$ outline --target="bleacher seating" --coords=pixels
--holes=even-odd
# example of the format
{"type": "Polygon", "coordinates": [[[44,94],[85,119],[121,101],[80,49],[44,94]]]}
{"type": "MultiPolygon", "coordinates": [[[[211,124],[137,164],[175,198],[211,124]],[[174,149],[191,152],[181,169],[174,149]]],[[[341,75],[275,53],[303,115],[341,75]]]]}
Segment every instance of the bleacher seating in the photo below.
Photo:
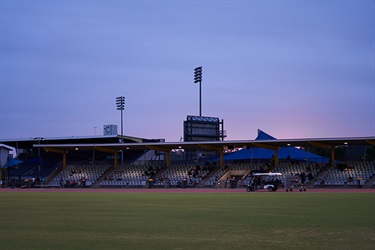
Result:
{"type": "Polygon", "coordinates": [[[310,180],[308,177],[306,180],[306,184],[313,183],[315,182],[315,179],[319,174],[322,169],[323,166],[317,163],[311,162],[284,162],[282,163],[281,163],[275,168],[274,172],[279,172],[283,174],[285,176],[293,176],[297,175],[298,177],[304,171],[307,177],[311,172],[313,179],[310,180]]]}
{"type": "MultiPolygon", "coordinates": [[[[168,179],[172,187],[176,187],[181,185],[181,184],[185,179],[187,182],[188,186],[195,186],[201,184],[202,181],[205,176],[209,173],[209,169],[203,169],[202,167],[198,167],[198,170],[196,165],[187,164],[185,165],[175,165],[167,169],[166,170],[163,174],[162,178],[164,179],[168,179]]],[[[161,185],[164,184],[160,181],[155,184],[157,185],[161,185]]]]}
{"type": "MultiPolygon", "coordinates": [[[[80,183],[81,178],[85,178],[88,183],[94,184],[107,170],[109,174],[100,182],[100,187],[145,187],[149,178],[153,177],[153,185],[156,187],[180,187],[185,179],[188,187],[224,187],[224,185],[218,185],[219,181],[226,182],[225,177],[230,174],[228,171],[242,171],[238,184],[242,187],[247,185],[249,180],[246,175],[252,171],[257,171],[265,167],[265,163],[231,163],[221,168],[213,167],[200,166],[199,170],[194,173],[195,164],[183,164],[173,165],[169,168],[165,169],[161,166],[145,165],[121,165],[113,171],[108,171],[113,165],[96,165],[74,164],[69,165],[59,174],[54,179],[50,185],[59,185],[60,180],[80,183]]],[[[361,178],[363,183],[369,180],[375,173],[375,162],[356,162],[344,163],[349,167],[343,171],[335,166],[331,167],[311,162],[283,162],[273,169],[273,172],[279,172],[285,175],[298,175],[304,171],[307,177],[310,172],[314,178],[307,183],[319,185],[322,179],[327,186],[353,186],[358,185],[357,178],[361,178]],[[348,180],[350,176],[354,179],[352,181],[348,180]]]]}
{"type": "MultiPolygon", "coordinates": [[[[147,173],[149,166],[147,165],[121,165],[105,178],[100,184],[101,187],[141,187],[146,185],[146,182],[153,173],[147,173]]],[[[154,169],[155,173],[158,169],[154,169]]]]}
{"type": "Polygon", "coordinates": [[[375,162],[348,162],[346,163],[341,163],[347,166],[345,169],[341,169],[336,166],[334,166],[325,171],[316,182],[315,185],[319,185],[323,179],[326,186],[358,186],[358,179],[361,185],[367,182],[375,173],[375,162]]]}
{"type": "Polygon", "coordinates": [[[70,164],[72,165],[67,165],[67,167],[62,171],[52,180],[50,184],[53,185],[60,185],[61,179],[64,185],[65,185],[66,182],[75,183],[79,184],[83,178],[88,185],[93,184],[112,166],[108,165],[98,165],[70,164]]]}

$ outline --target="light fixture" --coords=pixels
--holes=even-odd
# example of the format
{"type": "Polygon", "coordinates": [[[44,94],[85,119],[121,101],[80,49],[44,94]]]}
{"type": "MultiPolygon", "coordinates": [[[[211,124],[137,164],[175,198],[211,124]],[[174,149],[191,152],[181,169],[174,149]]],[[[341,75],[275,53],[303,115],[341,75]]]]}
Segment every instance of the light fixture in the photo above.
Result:
{"type": "Polygon", "coordinates": [[[202,116],[202,96],[201,92],[202,78],[202,66],[201,66],[194,69],[194,83],[199,83],[200,87],[199,85],[199,116],[202,116]]]}

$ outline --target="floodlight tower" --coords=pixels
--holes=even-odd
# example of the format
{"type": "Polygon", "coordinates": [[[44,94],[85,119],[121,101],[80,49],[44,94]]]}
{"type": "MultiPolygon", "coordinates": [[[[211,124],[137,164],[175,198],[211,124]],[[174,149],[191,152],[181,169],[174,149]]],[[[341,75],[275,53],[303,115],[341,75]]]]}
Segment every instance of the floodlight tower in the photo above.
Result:
{"type": "MultiPolygon", "coordinates": [[[[125,97],[123,96],[119,96],[121,97],[116,97],[116,100],[117,110],[120,110],[121,112],[121,136],[120,143],[122,143],[124,142],[123,137],[123,113],[125,102],[125,97]]],[[[121,150],[121,162],[123,166],[123,150],[121,150]]]]}
{"type": "Polygon", "coordinates": [[[116,100],[117,110],[120,110],[121,112],[121,143],[123,143],[123,113],[125,102],[125,97],[123,96],[119,96],[121,97],[116,97],[116,100]]]}
{"type": "Polygon", "coordinates": [[[194,71],[194,83],[198,83],[199,81],[199,108],[200,106],[199,116],[202,116],[202,98],[201,91],[202,75],[202,66],[195,68],[194,71]]]}

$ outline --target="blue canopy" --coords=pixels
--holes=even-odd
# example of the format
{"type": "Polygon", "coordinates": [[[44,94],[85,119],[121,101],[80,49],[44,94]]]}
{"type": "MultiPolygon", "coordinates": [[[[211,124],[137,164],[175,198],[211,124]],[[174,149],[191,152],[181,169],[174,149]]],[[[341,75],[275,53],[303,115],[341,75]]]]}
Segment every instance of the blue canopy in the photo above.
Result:
{"type": "MultiPolygon", "coordinates": [[[[278,152],[278,159],[285,159],[289,158],[292,160],[306,161],[321,162],[329,162],[329,159],[294,147],[287,147],[283,148],[280,148],[278,152]]],[[[263,148],[250,148],[248,149],[243,149],[236,152],[231,153],[224,156],[224,160],[240,160],[261,159],[271,159],[274,155],[274,150],[267,149],[263,148]]],[[[258,130],[258,137],[254,140],[277,140],[277,139],[269,135],[261,130],[258,130]]]]}
{"type": "Polygon", "coordinates": [[[8,160],[7,165],[6,163],[3,167],[2,165],[2,168],[6,168],[22,163],[23,161],[17,159],[11,158],[9,156],[8,160]]]}

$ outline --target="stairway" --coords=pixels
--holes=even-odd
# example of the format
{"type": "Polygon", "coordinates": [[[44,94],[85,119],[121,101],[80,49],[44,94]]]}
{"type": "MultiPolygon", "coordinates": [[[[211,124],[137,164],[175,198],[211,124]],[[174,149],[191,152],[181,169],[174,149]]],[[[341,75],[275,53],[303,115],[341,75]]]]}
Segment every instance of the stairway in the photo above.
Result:
{"type": "Polygon", "coordinates": [[[114,167],[110,167],[100,178],[98,178],[92,186],[92,188],[98,188],[100,187],[100,183],[104,180],[106,176],[108,176],[116,170],[114,167]]]}
{"type": "Polygon", "coordinates": [[[203,188],[204,187],[207,180],[208,180],[220,170],[220,168],[215,168],[213,169],[202,179],[201,183],[200,183],[195,187],[199,188],[203,188]]]}
{"type": "Polygon", "coordinates": [[[373,183],[375,183],[375,175],[374,175],[369,179],[368,179],[366,183],[365,183],[363,187],[366,188],[371,188],[373,187],[373,183]]]}
{"type": "Polygon", "coordinates": [[[59,162],[56,166],[55,170],[46,178],[45,183],[47,185],[49,185],[57,176],[63,169],[62,162],[59,162]]]}

